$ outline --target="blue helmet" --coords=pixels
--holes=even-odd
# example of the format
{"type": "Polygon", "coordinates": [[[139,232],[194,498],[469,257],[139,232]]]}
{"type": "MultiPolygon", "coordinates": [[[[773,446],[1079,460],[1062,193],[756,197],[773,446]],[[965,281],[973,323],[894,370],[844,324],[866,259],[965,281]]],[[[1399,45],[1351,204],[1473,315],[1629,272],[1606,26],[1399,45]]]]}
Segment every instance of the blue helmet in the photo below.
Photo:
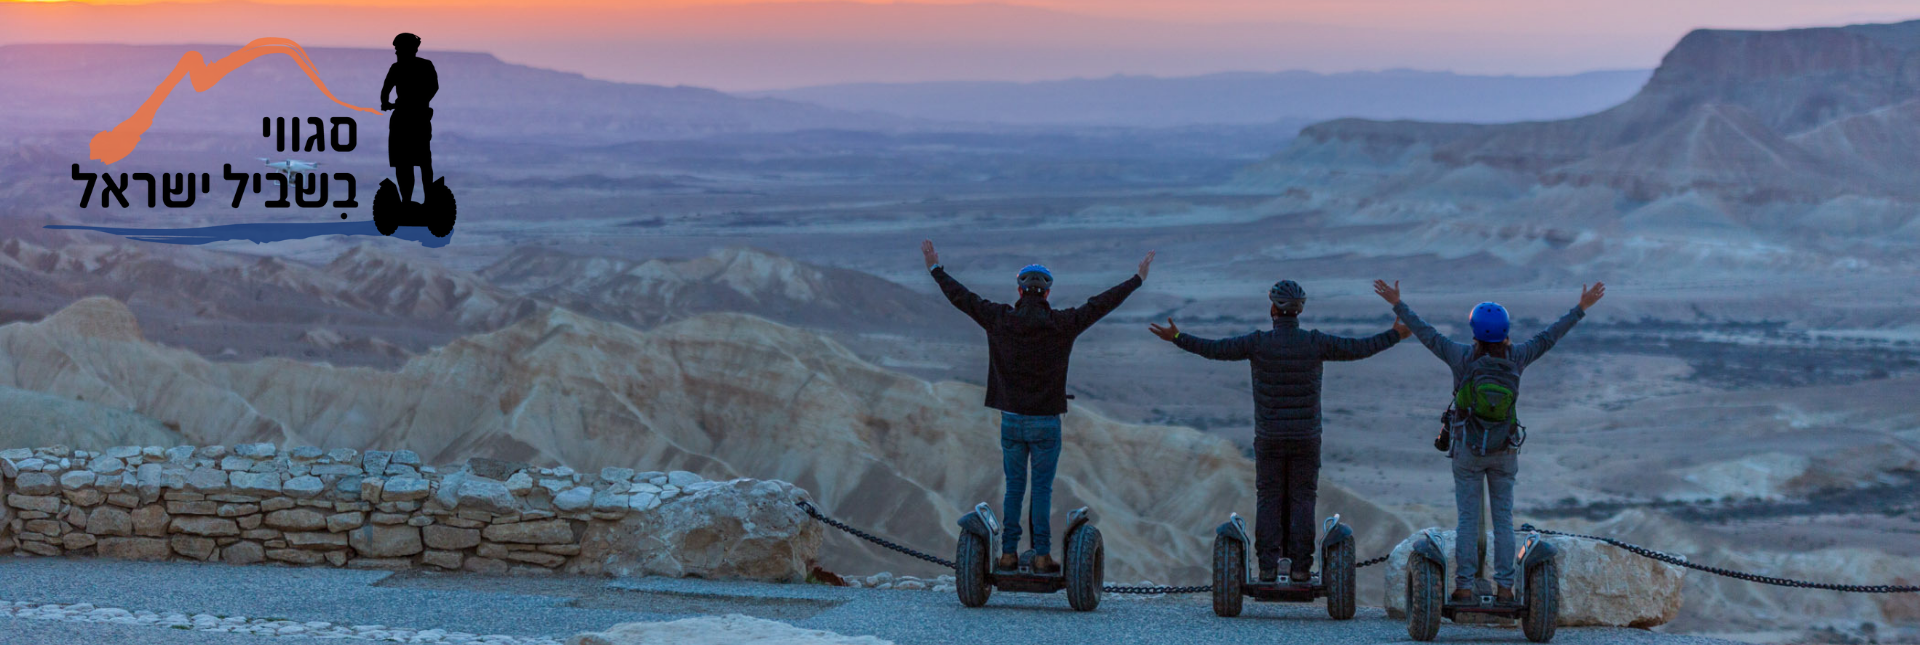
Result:
{"type": "Polygon", "coordinates": [[[1490,343],[1499,343],[1507,340],[1510,328],[1510,317],[1508,311],[1502,306],[1493,302],[1483,302],[1475,307],[1470,314],[1470,325],[1475,340],[1490,343]]]}
{"type": "Polygon", "coordinates": [[[1023,291],[1041,292],[1049,290],[1053,282],[1052,274],[1047,268],[1039,264],[1032,264],[1020,269],[1016,279],[1019,286],[1023,291]]]}

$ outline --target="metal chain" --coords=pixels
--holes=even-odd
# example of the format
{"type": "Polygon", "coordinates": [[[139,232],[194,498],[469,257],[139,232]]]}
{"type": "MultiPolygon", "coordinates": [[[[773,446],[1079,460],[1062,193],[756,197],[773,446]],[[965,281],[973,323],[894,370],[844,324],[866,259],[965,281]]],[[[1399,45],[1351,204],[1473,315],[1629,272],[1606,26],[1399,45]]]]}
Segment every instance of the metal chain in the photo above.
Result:
{"type": "Polygon", "coordinates": [[[821,514],[809,501],[801,500],[795,503],[809,515],[815,519],[860,538],[906,555],[949,569],[954,569],[958,566],[952,561],[941,558],[906,547],[867,533],[821,514]]]}
{"type": "Polygon", "coordinates": [[[1179,586],[1139,586],[1103,585],[1102,591],[1108,593],[1142,595],[1182,594],[1199,593],[1209,593],[1212,589],[1211,585],[1179,586]]]}
{"type": "Polygon", "coordinates": [[[1857,593],[1920,593],[1920,586],[1874,585],[1859,585],[1820,583],[1767,576],[1693,563],[1684,558],[1610,538],[1569,533],[1536,528],[1530,524],[1522,524],[1520,531],[1594,540],[1609,544],[1647,558],[1716,575],[1752,582],[1785,587],[1857,593]]]}
{"type": "MultiPolygon", "coordinates": [[[[1650,559],[1715,575],[1776,586],[1855,593],[1920,593],[1920,586],[1904,585],[1863,585],[1820,583],[1761,575],[1693,563],[1684,558],[1611,538],[1540,529],[1530,524],[1522,524],[1520,531],[1600,541],[1650,559]]],[[[795,504],[816,520],[883,547],[949,569],[954,569],[958,566],[951,561],[906,547],[860,530],[826,516],[806,500],[801,500],[795,504]]],[[[1178,586],[1146,586],[1104,585],[1102,590],[1108,593],[1148,595],[1202,593],[1211,592],[1211,585],[1178,586]]],[[[1387,561],[1390,556],[1381,556],[1354,564],[1356,569],[1377,565],[1387,561]]]]}
{"type": "MultiPolygon", "coordinates": [[[[809,502],[802,499],[795,504],[813,518],[857,537],[897,552],[949,569],[957,569],[957,563],[906,547],[860,530],[826,516],[809,502]]],[[[1206,593],[1212,590],[1212,585],[1175,586],[1121,585],[1103,585],[1102,590],[1107,593],[1141,595],[1206,593]]],[[[1387,561],[1387,555],[1355,564],[1358,569],[1387,561]]]]}

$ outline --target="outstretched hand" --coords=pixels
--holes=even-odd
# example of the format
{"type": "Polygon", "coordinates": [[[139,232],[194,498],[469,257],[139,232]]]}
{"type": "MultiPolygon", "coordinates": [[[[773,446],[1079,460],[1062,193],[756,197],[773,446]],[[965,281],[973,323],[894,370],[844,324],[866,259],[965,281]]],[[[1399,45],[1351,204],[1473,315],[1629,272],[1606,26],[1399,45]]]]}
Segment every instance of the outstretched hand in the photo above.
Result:
{"type": "Polygon", "coordinates": [[[1149,323],[1149,331],[1163,340],[1171,342],[1175,340],[1181,332],[1171,319],[1172,318],[1168,318],[1166,327],[1162,327],[1156,324],[1149,323]]]}
{"type": "Polygon", "coordinates": [[[922,240],[921,249],[926,265],[929,270],[939,263],[939,256],[933,244],[930,240],[922,240]]]}
{"type": "Polygon", "coordinates": [[[1583,285],[1582,291],[1579,303],[1580,308],[1584,311],[1602,299],[1605,294],[1605,286],[1604,282],[1596,282],[1590,286],[1583,285]]]}
{"type": "Polygon", "coordinates": [[[1409,338],[1412,334],[1412,331],[1401,319],[1396,318],[1391,329],[1398,333],[1401,339],[1409,338]]]}
{"type": "Polygon", "coordinates": [[[1390,285],[1383,280],[1374,280],[1374,292],[1391,305],[1398,305],[1401,300],[1401,291],[1397,280],[1390,285]]]}
{"type": "Polygon", "coordinates": [[[1156,255],[1156,251],[1149,251],[1144,258],[1138,265],[1137,274],[1143,281],[1149,273],[1150,266],[1156,255]]]}

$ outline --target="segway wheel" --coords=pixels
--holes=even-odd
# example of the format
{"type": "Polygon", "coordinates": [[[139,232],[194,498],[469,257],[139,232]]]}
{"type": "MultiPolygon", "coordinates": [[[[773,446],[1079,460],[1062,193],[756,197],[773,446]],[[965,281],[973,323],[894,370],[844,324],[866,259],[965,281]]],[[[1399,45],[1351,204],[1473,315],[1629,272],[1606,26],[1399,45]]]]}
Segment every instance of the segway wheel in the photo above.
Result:
{"type": "Polygon", "coordinates": [[[383,179],[373,199],[372,211],[373,219],[377,229],[382,235],[391,236],[397,229],[403,216],[401,212],[405,205],[400,198],[397,187],[391,179],[383,179]]]}
{"type": "Polygon", "coordinates": [[[958,539],[956,554],[956,566],[955,587],[959,600],[965,607],[976,608],[985,605],[993,589],[988,580],[989,556],[985,539],[971,533],[962,531],[958,539]]]}
{"type": "Polygon", "coordinates": [[[1350,538],[1328,549],[1323,555],[1322,574],[1327,596],[1326,608],[1329,616],[1335,620],[1349,620],[1355,615],[1356,603],[1354,552],[1354,543],[1350,538]]]}
{"type": "Polygon", "coordinates": [[[1408,559],[1406,608],[1409,635],[1413,640],[1425,642],[1435,639],[1441,621],[1444,598],[1444,568],[1439,564],[1415,554],[1408,559]]]}
{"type": "Polygon", "coordinates": [[[1551,641],[1555,633],[1558,607],[1557,566],[1553,561],[1547,561],[1530,568],[1526,573],[1525,601],[1527,610],[1522,619],[1522,631],[1531,642],[1544,643],[1551,641]]]}
{"type": "Polygon", "coordinates": [[[1212,583],[1213,610],[1219,617],[1236,617],[1241,613],[1243,600],[1242,585],[1246,576],[1246,548],[1242,542],[1223,536],[1216,535],[1213,546],[1212,583]]]}
{"type": "Polygon", "coordinates": [[[445,237],[453,231],[457,217],[457,203],[453,192],[445,186],[444,176],[436,179],[428,188],[432,197],[430,208],[428,229],[435,237],[445,237]]]}
{"type": "Polygon", "coordinates": [[[1104,549],[1102,535],[1096,527],[1087,524],[1073,533],[1066,555],[1066,588],[1069,604],[1074,610],[1083,612],[1092,611],[1099,605],[1104,579],[1104,549]]]}

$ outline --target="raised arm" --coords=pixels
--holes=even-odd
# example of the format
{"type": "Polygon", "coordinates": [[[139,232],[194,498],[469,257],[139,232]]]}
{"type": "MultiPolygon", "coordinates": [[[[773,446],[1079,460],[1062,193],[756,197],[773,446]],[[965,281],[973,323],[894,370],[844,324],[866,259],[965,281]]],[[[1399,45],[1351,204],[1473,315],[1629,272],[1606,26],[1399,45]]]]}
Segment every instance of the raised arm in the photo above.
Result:
{"type": "Polygon", "coordinates": [[[1605,295],[1605,283],[1596,283],[1590,287],[1583,286],[1580,303],[1552,325],[1524,343],[1518,345],[1513,348],[1512,357],[1515,362],[1523,367],[1538,359],[1548,351],[1583,318],[1586,309],[1596,303],[1605,295]]]}
{"type": "Polygon", "coordinates": [[[946,272],[940,263],[938,254],[930,240],[922,242],[921,249],[930,273],[949,301],[958,309],[983,326],[988,325],[990,312],[999,305],[983,298],[972,292],[946,272]]]}
{"type": "Polygon", "coordinates": [[[1085,330],[1123,303],[1127,297],[1141,286],[1155,256],[1155,252],[1150,251],[1138,266],[1136,274],[1120,284],[1089,299],[1084,305],[1067,311],[1070,317],[1071,323],[1076,332],[1085,330]]]}
{"type": "Polygon", "coordinates": [[[1437,357],[1451,366],[1463,363],[1466,357],[1471,351],[1471,347],[1451,340],[1446,336],[1420,318],[1401,298],[1397,281],[1391,285],[1382,280],[1376,280],[1374,285],[1376,293],[1393,306],[1400,323],[1405,325],[1415,337],[1437,357]]]}
{"type": "Polygon", "coordinates": [[[1394,306],[1394,311],[1400,319],[1412,332],[1413,337],[1417,338],[1434,355],[1450,365],[1464,362],[1471,350],[1471,346],[1454,341],[1423,320],[1406,304],[1406,303],[1402,302],[1394,306]]]}
{"type": "Polygon", "coordinates": [[[1151,323],[1148,330],[1158,337],[1169,342],[1186,351],[1209,359],[1228,361],[1246,360],[1251,357],[1256,346],[1255,333],[1237,337],[1214,340],[1193,336],[1180,331],[1172,319],[1168,317],[1166,328],[1151,323]]]}
{"type": "Polygon", "coordinates": [[[1123,303],[1128,296],[1143,284],[1141,278],[1136,274],[1120,284],[1094,296],[1081,306],[1068,310],[1072,326],[1077,333],[1090,327],[1123,303]]]}

